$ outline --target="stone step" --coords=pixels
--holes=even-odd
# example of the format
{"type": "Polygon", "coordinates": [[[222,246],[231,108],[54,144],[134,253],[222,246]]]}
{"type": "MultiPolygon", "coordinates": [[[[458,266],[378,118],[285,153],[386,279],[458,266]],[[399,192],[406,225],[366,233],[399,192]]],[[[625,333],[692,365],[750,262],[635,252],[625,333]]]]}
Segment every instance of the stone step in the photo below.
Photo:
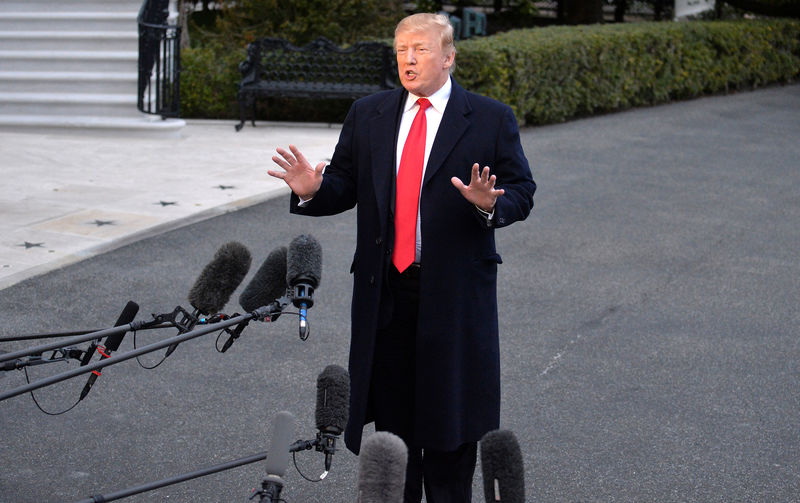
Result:
{"type": "Polygon", "coordinates": [[[129,117],[139,115],[137,105],[136,94],[97,94],[43,93],[0,93],[0,115],[47,115],[115,117],[129,117]]]}
{"type": "Polygon", "coordinates": [[[69,133],[80,134],[88,130],[95,134],[110,134],[117,135],[123,133],[138,137],[169,138],[180,137],[181,130],[186,124],[182,119],[171,119],[163,120],[158,117],[147,116],[142,113],[137,116],[127,117],[63,116],[20,114],[22,115],[0,115],[0,130],[22,132],[28,130],[38,132],[69,133]]]}
{"type": "Polygon", "coordinates": [[[54,50],[48,51],[0,50],[0,67],[5,71],[44,71],[67,72],[136,72],[138,67],[138,51],[68,51],[54,50]]]}
{"type": "Polygon", "coordinates": [[[137,32],[137,15],[136,11],[126,12],[58,12],[41,11],[33,12],[9,12],[1,11],[0,16],[0,31],[120,31],[137,32]]]}
{"type": "Polygon", "coordinates": [[[60,72],[38,71],[0,71],[0,93],[28,92],[71,93],[128,94],[137,94],[137,72],[116,73],[108,72],[60,72]]]}
{"type": "Polygon", "coordinates": [[[139,12],[144,0],[3,0],[0,4],[0,10],[7,12],[29,12],[33,10],[45,12],[139,12]]]}
{"type": "Polygon", "coordinates": [[[28,32],[16,31],[0,31],[0,50],[36,51],[47,50],[70,51],[138,51],[138,34],[135,29],[128,32],[102,31],[97,32],[89,31],[77,31],[73,32],[59,31],[32,31],[28,32]]]}

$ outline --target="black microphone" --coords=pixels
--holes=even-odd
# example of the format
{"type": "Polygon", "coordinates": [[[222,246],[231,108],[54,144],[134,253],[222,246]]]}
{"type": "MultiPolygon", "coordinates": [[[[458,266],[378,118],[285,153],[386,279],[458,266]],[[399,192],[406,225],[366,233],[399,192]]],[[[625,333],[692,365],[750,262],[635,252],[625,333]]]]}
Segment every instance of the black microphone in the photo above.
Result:
{"type": "Polygon", "coordinates": [[[325,453],[325,471],[320,477],[321,479],[326,477],[331,467],[332,457],[336,450],[335,446],[336,440],[345,428],[348,420],[349,413],[350,379],[348,372],[338,365],[328,365],[317,378],[317,401],[315,415],[317,429],[319,430],[319,443],[317,450],[325,453]]]}
{"type": "Polygon", "coordinates": [[[281,501],[280,494],[284,484],[283,480],[289,461],[289,449],[294,433],[295,416],[287,411],[281,411],[274,418],[271,440],[265,463],[266,475],[262,482],[262,489],[259,493],[261,497],[260,502],[272,502],[281,501]]]}
{"type": "MultiPolygon", "coordinates": [[[[187,298],[195,311],[193,315],[194,319],[180,332],[183,333],[189,331],[193,328],[199,315],[206,315],[215,314],[221,311],[227,303],[233,293],[243,280],[249,270],[251,263],[251,255],[248,249],[239,242],[231,241],[221,246],[211,261],[207,264],[190,290],[187,298]]],[[[173,344],[167,350],[164,357],[168,356],[177,348],[177,344],[173,344]]]]}
{"type": "Polygon", "coordinates": [[[480,442],[481,460],[484,488],[485,502],[525,503],[524,472],[523,460],[519,444],[513,432],[506,430],[496,430],[486,433],[480,442]]]}
{"type": "MultiPolygon", "coordinates": [[[[133,321],[139,310],[139,305],[132,301],[128,301],[122,312],[115,323],[115,327],[129,324],[133,321]]],[[[126,332],[122,332],[108,336],[106,340],[104,351],[101,349],[101,360],[109,358],[112,352],[117,350],[121,344],[126,332]]],[[[87,396],[96,380],[101,375],[100,371],[95,370],[89,377],[80,395],[79,401],[84,399],[87,396]]]]}
{"type": "Polygon", "coordinates": [[[287,256],[287,270],[286,281],[292,292],[291,296],[293,305],[299,309],[299,328],[300,338],[304,340],[308,337],[309,329],[307,321],[307,309],[313,306],[313,292],[318,286],[321,278],[322,260],[321,246],[313,236],[307,235],[300,235],[293,239],[289,246],[287,256]]]}
{"type": "Polygon", "coordinates": [[[359,456],[358,493],[357,503],[402,503],[404,498],[404,492],[408,454],[407,446],[401,438],[389,432],[379,431],[365,439],[359,456]]]}

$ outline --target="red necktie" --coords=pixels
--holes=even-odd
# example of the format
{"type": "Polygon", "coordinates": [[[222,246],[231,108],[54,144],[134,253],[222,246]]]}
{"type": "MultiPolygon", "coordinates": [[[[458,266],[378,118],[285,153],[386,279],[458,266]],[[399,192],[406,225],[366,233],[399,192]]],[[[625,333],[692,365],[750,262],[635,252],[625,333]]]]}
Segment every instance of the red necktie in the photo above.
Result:
{"type": "Polygon", "coordinates": [[[394,223],[395,227],[395,242],[392,260],[398,271],[402,272],[415,260],[417,217],[425,151],[427,124],[424,110],[431,104],[426,98],[419,98],[417,102],[419,109],[412,123],[408,136],[404,145],[397,177],[396,198],[394,223]]]}

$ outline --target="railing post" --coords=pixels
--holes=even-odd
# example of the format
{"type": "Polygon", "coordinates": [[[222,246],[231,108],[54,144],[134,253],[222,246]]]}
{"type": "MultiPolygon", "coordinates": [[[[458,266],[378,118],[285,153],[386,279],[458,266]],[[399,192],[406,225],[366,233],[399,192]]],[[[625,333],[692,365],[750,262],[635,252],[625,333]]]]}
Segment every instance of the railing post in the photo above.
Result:
{"type": "Polygon", "coordinates": [[[169,0],[145,0],[138,15],[139,33],[138,84],[138,109],[143,113],[159,115],[163,118],[179,116],[180,112],[180,37],[181,31],[180,26],[167,24],[169,0]]]}

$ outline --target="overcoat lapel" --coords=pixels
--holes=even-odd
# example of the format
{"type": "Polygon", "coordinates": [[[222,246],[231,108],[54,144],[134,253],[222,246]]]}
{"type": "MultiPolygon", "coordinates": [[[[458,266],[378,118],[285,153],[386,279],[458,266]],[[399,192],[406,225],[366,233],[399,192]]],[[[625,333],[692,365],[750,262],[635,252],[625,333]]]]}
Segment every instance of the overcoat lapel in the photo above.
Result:
{"type": "Polygon", "coordinates": [[[470,106],[466,98],[466,92],[453,79],[451,94],[433,144],[424,176],[423,187],[429,182],[442,165],[459,140],[471,124],[467,117],[471,110],[470,106]]]}
{"type": "MultiPolygon", "coordinates": [[[[397,129],[399,125],[400,108],[406,94],[404,90],[399,90],[390,94],[376,109],[375,113],[369,120],[369,142],[371,154],[373,171],[372,176],[378,208],[379,215],[389,215],[389,205],[393,203],[392,186],[394,178],[395,158],[397,135],[397,129]],[[392,145],[391,149],[386,147],[392,145]]],[[[383,228],[387,220],[381,217],[380,221],[383,228]]]]}

